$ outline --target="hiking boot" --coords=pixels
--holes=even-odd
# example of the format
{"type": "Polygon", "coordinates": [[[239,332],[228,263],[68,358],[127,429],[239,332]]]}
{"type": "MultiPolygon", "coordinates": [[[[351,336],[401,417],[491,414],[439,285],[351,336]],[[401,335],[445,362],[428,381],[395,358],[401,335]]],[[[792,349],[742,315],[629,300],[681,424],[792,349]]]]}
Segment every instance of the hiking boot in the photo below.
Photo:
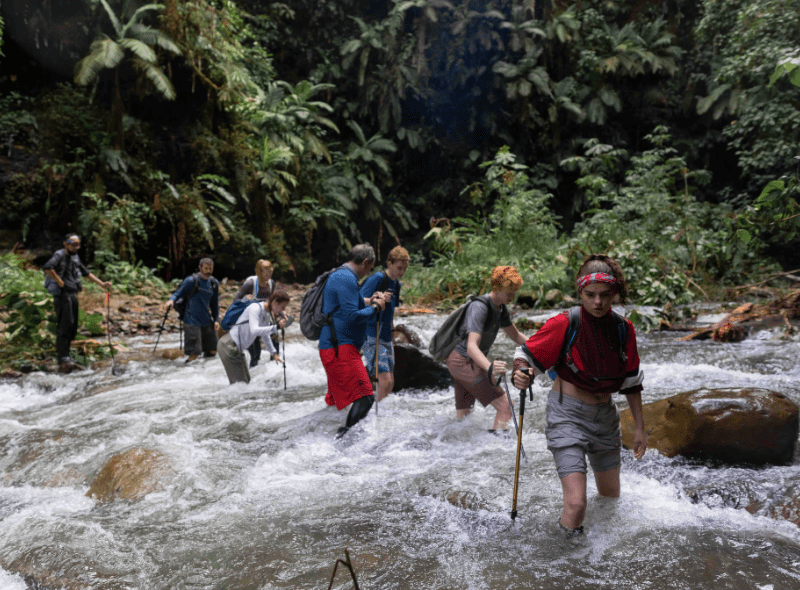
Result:
{"type": "Polygon", "coordinates": [[[349,428],[343,426],[339,428],[335,437],[336,440],[340,439],[348,432],[349,428]]]}
{"type": "Polygon", "coordinates": [[[185,364],[188,364],[192,362],[198,358],[198,355],[189,355],[185,361],[185,364]]]}
{"type": "Polygon", "coordinates": [[[259,363],[259,361],[257,360],[251,360],[249,364],[250,369],[251,368],[255,368],[259,363]]]}

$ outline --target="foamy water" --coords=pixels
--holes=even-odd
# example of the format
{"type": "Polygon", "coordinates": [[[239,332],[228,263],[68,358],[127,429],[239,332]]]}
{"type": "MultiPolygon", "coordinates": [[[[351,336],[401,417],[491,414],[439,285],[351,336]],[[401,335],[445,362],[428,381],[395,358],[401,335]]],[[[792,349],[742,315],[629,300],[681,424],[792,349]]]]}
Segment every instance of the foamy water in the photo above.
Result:
{"type": "MultiPolygon", "coordinates": [[[[314,343],[303,340],[296,325],[287,329],[286,372],[273,363],[259,365],[250,384],[229,385],[220,361],[214,358],[186,366],[179,360],[131,364],[116,378],[108,370],[67,375],[30,375],[21,382],[0,384],[0,485],[0,588],[26,588],[18,572],[32,571],[80,581],[79,588],[317,589],[327,587],[335,560],[348,548],[362,588],[479,589],[520,588],[559,589],[800,588],[800,529],[792,524],[710,501],[693,503],[687,491],[712,483],[750,481],[760,490],[800,481],[799,465],[759,469],[721,468],[663,457],[651,449],[640,462],[623,450],[622,495],[616,502],[600,498],[590,481],[585,537],[569,541],[558,534],[556,523],[561,511],[561,489],[544,437],[544,402],[549,386],[545,381],[534,384],[534,402],[526,405],[523,440],[529,463],[521,468],[517,523],[510,522],[516,440],[489,435],[495,410],[476,409],[466,420],[455,421],[452,389],[404,392],[389,397],[341,442],[333,438],[347,414],[325,406],[325,375],[314,343]],[[92,479],[111,456],[134,447],[153,449],[168,456],[175,474],[162,489],[139,500],[102,504],[85,496],[92,479]]],[[[760,336],[738,344],[675,341],[675,334],[639,335],[647,402],[699,387],[765,387],[800,401],[799,344],[760,336]]],[[[442,319],[427,316],[402,319],[427,340],[442,319]]],[[[493,352],[511,359],[512,344],[501,335],[493,352]]],[[[349,576],[340,568],[334,588],[352,588],[349,576]]]]}

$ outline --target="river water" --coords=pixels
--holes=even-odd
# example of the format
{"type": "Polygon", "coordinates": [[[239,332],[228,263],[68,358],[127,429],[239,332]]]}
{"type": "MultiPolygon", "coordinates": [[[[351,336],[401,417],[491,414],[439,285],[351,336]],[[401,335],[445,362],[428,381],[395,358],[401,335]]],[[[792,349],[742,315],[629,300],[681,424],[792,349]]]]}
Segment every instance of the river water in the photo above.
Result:
{"type": "MultiPolygon", "coordinates": [[[[324,405],[326,382],[315,344],[302,339],[296,324],[287,329],[287,375],[274,363],[259,365],[250,384],[229,385],[218,358],[188,364],[162,359],[126,365],[124,374],[114,377],[108,369],[65,375],[31,374],[19,383],[0,383],[0,566],[0,589],[28,588],[19,572],[36,572],[35,579],[48,587],[107,589],[325,589],[336,561],[348,549],[362,589],[714,589],[780,590],[800,588],[800,527],[737,508],[712,494],[696,503],[689,491],[726,482],[764,493],[800,482],[800,464],[763,468],[723,467],[663,457],[651,448],[640,462],[623,450],[622,495],[619,500],[600,500],[590,480],[585,536],[566,540],[557,531],[562,492],[544,437],[544,401],[549,384],[536,380],[534,404],[527,403],[523,439],[529,462],[521,468],[517,523],[510,520],[516,440],[489,435],[495,411],[478,408],[465,421],[455,421],[452,390],[411,391],[390,396],[341,442],[332,437],[347,415],[324,405]],[[157,450],[170,458],[174,474],[160,490],[137,501],[98,502],[85,496],[91,481],[111,456],[135,447],[157,450]]],[[[647,403],[693,388],[754,386],[778,390],[800,403],[800,345],[764,331],[741,343],[677,342],[675,333],[639,334],[647,403]]],[[[427,340],[443,318],[417,315],[402,320],[427,340]]],[[[512,344],[502,335],[492,351],[511,360],[512,344]]],[[[333,588],[353,588],[349,575],[340,567],[333,588]]]]}

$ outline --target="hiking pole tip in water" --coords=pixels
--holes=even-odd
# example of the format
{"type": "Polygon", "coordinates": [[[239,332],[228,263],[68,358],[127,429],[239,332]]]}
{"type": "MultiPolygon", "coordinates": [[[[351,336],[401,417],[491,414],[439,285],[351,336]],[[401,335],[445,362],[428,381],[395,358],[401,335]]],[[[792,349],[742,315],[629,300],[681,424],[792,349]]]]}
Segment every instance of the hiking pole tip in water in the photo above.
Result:
{"type": "Polygon", "coordinates": [[[283,328],[281,329],[282,343],[284,357],[283,361],[284,387],[285,391],[287,387],[286,380],[286,362],[285,339],[285,329],[283,328]]]}
{"type": "MultiPolygon", "coordinates": [[[[514,425],[517,433],[518,439],[520,442],[520,448],[522,456],[527,464],[527,458],[524,449],[521,445],[521,438],[520,434],[521,430],[521,426],[517,424],[517,420],[514,411],[514,406],[510,394],[505,375],[503,375],[502,378],[504,384],[508,402],[514,425]]],[[[521,419],[520,422],[521,425],[521,419]]]]}
{"type": "Polygon", "coordinates": [[[168,315],[171,308],[168,308],[165,313],[160,326],[158,336],[153,351],[154,354],[160,340],[160,337],[163,331],[164,326],[168,315]]]}
{"type": "Polygon", "coordinates": [[[376,418],[378,415],[378,406],[379,388],[380,384],[379,379],[379,349],[380,317],[380,311],[378,311],[378,318],[376,324],[376,332],[375,355],[375,379],[376,383],[375,388],[375,410],[376,418]]]}
{"type": "MultiPolygon", "coordinates": [[[[526,389],[520,389],[519,427],[515,468],[515,474],[513,490],[512,509],[510,514],[512,519],[512,523],[514,523],[517,515],[517,506],[518,490],[520,466],[520,458],[522,450],[522,428],[524,420],[524,416],[526,396],[526,389]]],[[[529,385],[529,390],[532,396],[532,389],[529,385]]],[[[527,375],[531,376],[526,370],[527,375]]],[[[509,388],[506,387],[507,393],[509,388]]]]}
{"type": "Polygon", "coordinates": [[[106,323],[107,330],[107,334],[112,361],[112,374],[116,376],[117,374],[117,369],[115,363],[115,357],[114,348],[111,340],[110,327],[110,292],[106,291],[107,310],[106,323]]]}

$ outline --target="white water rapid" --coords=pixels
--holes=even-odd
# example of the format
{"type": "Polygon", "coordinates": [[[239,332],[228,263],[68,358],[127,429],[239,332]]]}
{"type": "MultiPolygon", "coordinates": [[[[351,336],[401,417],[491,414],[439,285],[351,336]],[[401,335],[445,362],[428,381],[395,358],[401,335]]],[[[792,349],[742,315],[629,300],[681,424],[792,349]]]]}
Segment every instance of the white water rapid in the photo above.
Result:
{"type": "MultiPolygon", "coordinates": [[[[189,364],[162,359],[126,365],[123,375],[113,376],[108,369],[61,375],[37,373],[0,387],[0,588],[173,589],[326,589],[336,560],[348,549],[362,590],[637,589],[791,590],[800,588],[800,527],[714,501],[693,502],[686,490],[726,481],[747,482],[758,492],[800,481],[800,464],[764,468],[722,467],[663,457],[651,448],[640,462],[623,450],[622,495],[618,501],[602,501],[590,482],[585,536],[569,540],[557,533],[562,490],[544,441],[544,400],[549,384],[536,381],[534,403],[527,403],[523,440],[529,462],[521,468],[517,523],[510,520],[516,440],[489,435],[495,412],[478,407],[466,420],[456,422],[452,389],[394,393],[341,441],[333,441],[347,414],[325,406],[326,378],[314,343],[303,340],[296,323],[287,330],[286,383],[280,366],[262,362],[249,385],[229,385],[218,358],[189,364]],[[101,503],[85,495],[93,478],[111,457],[138,446],[166,454],[174,472],[161,489],[140,499],[101,503]]],[[[645,378],[645,403],[698,387],[761,387],[778,391],[800,403],[800,344],[764,333],[741,343],[677,342],[675,334],[638,335],[645,378]]],[[[402,320],[427,341],[443,318],[414,316],[402,320]]],[[[510,361],[513,345],[501,334],[493,350],[510,361]]],[[[340,566],[333,588],[353,588],[349,574],[340,566]]],[[[162,339],[159,347],[177,347],[177,341],[162,339]]]]}

